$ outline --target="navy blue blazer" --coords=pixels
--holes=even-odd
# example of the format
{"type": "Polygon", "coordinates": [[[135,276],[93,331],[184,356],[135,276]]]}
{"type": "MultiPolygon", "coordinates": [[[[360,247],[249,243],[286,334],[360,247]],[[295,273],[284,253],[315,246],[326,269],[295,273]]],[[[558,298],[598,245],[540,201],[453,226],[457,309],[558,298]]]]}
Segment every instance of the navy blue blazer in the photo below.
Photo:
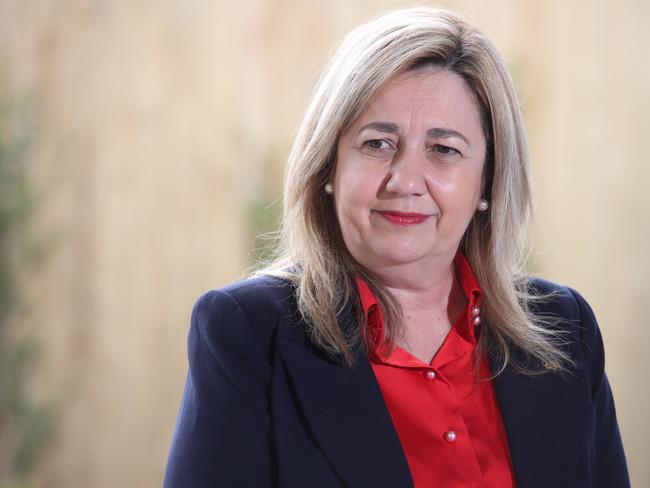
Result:
{"type": "MultiPolygon", "coordinates": [[[[355,368],[344,367],[338,358],[326,353],[311,342],[296,310],[293,288],[283,280],[263,277],[247,280],[203,295],[194,307],[189,335],[189,371],[165,474],[164,488],[232,487],[335,488],[400,488],[413,486],[405,456],[363,347],[356,350],[355,368]]],[[[604,370],[603,343],[591,308],[577,292],[537,279],[534,284],[542,292],[555,291],[555,298],[538,307],[537,313],[561,317],[568,334],[566,347],[579,366],[570,374],[551,373],[530,377],[507,370],[494,381],[508,438],[518,488],[579,488],[583,487],[624,488],[630,485],[611,392],[604,370]]],[[[341,314],[342,327],[356,327],[351,310],[341,314]]]]}

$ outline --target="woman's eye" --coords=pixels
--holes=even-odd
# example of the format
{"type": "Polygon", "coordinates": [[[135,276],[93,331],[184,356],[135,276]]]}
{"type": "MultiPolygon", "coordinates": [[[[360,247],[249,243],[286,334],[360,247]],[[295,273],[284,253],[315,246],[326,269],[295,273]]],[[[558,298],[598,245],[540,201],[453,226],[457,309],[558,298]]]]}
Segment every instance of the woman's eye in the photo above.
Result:
{"type": "Polygon", "coordinates": [[[377,151],[390,149],[390,145],[387,140],[379,139],[373,139],[365,142],[364,145],[369,149],[377,151]]]}
{"type": "Polygon", "coordinates": [[[455,149],[451,147],[439,144],[435,144],[433,148],[434,152],[439,155],[446,159],[455,159],[460,156],[460,152],[455,149]]]}

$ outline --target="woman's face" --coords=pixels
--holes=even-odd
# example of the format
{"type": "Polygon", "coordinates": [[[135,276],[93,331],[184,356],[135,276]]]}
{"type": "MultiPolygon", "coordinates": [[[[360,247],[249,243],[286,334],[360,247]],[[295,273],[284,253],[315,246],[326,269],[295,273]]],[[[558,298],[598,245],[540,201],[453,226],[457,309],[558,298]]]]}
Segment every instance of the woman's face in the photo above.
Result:
{"type": "Polygon", "coordinates": [[[355,122],[339,139],[333,183],[336,211],[345,244],[352,256],[367,269],[380,273],[386,269],[405,264],[427,266],[453,259],[463,235],[477,207],[483,187],[483,172],[486,144],[477,100],[473,92],[460,76],[446,69],[427,67],[400,74],[387,83],[370,102],[355,122]]]}

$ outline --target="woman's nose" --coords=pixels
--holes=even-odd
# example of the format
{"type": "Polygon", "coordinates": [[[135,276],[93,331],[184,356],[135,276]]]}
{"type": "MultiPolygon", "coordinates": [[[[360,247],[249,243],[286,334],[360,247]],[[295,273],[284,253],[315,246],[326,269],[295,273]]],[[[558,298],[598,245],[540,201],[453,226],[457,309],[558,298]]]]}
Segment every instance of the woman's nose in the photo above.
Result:
{"type": "Polygon", "coordinates": [[[414,151],[406,151],[402,154],[398,154],[390,167],[389,173],[386,182],[385,187],[388,192],[404,195],[420,196],[426,193],[426,185],[423,165],[419,155],[414,151]]]}

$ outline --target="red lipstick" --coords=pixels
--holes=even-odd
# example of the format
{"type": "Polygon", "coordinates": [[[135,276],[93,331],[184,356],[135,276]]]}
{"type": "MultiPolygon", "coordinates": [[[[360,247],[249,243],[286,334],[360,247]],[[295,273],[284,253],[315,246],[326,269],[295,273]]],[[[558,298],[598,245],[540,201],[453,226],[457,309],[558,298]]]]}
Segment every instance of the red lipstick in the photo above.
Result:
{"type": "Polygon", "coordinates": [[[396,225],[405,227],[407,226],[419,224],[423,222],[431,216],[426,214],[408,212],[386,211],[377,211],[377,213],[390,222],[396,225]]]}

